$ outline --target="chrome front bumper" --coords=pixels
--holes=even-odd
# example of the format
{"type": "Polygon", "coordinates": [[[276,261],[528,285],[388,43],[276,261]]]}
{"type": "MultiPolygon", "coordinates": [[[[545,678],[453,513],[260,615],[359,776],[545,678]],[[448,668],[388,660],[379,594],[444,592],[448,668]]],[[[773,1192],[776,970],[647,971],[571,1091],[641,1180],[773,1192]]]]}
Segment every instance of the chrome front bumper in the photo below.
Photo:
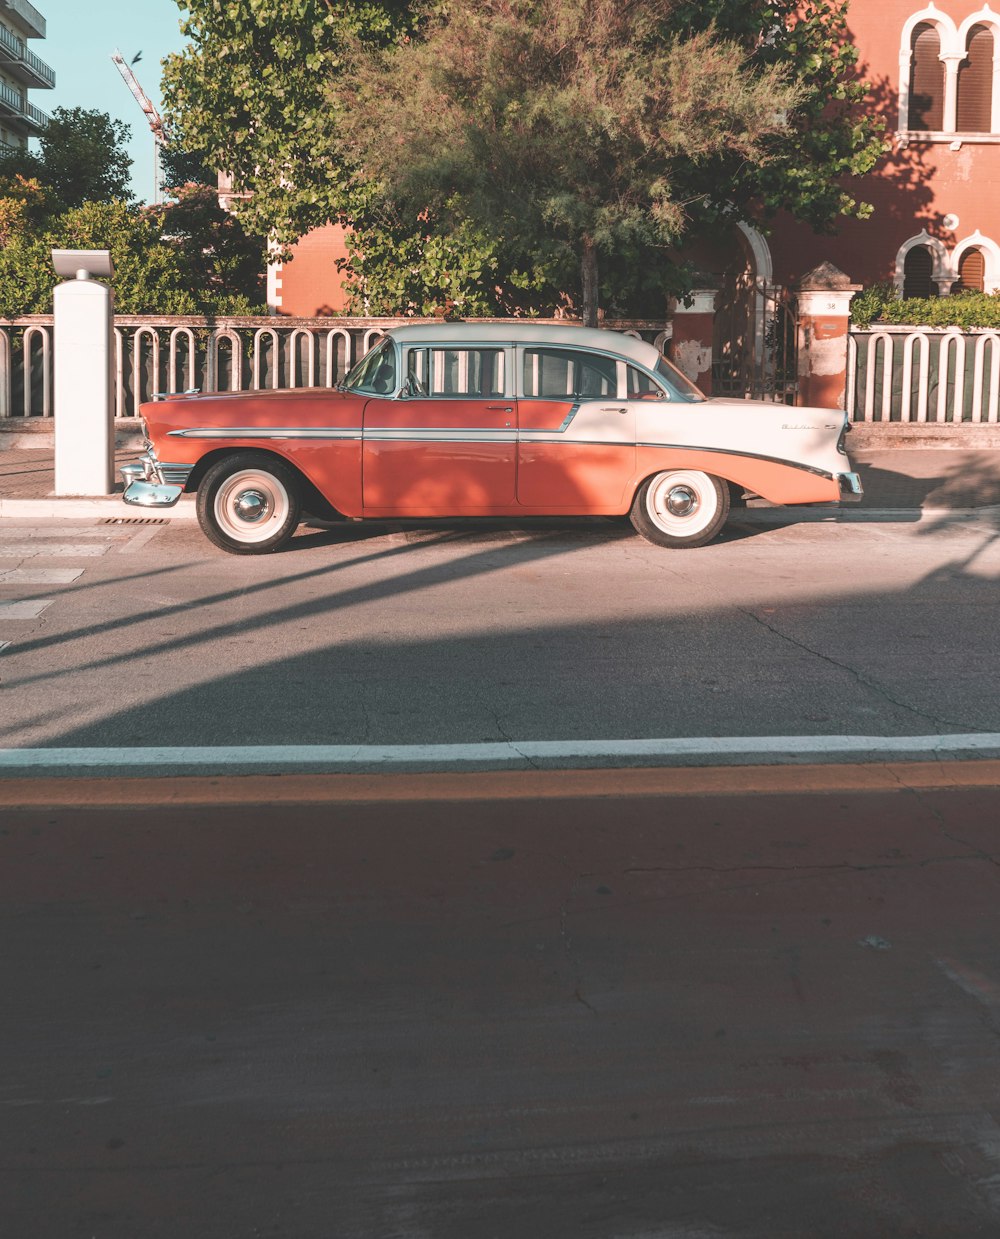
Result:
{"type": "Polygon", "coordinates": [[[840,490],[840,502],[859,502],[863,499],[864,493],[860,477],[856,472],[838,474],[838,479],[840,490]]]}
{"type": "Polygon", "coordinates": [[[186,481],[192,469],[191,465],[159,462],[152,451],[148,451],[136,461],[121,466],[120,471],[126,484],[122,499],[127,505],[148,508],[162,508],[174,506],[183,494],[186,481]]]}

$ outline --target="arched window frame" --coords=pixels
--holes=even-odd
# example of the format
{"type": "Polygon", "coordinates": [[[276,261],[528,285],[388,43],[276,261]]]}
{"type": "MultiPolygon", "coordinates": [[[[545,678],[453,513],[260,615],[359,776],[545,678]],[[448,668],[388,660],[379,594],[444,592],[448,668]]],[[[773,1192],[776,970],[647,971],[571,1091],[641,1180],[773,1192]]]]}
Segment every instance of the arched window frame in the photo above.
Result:
{"type": "MultiPolygon", "coordinates": [[[[977,26],[987,27],[993,35],[993,56],[991,98],[991,115],[990,132],[995,134],[1000,132],[1000,17],[986,5],[981,11],[966,18],[958,29],[958,45],[964,59],[967,54],[969,36],[973,28],[977,26]]],[[[955,66],[956,88],[956,108],[957,106],[957,76],[960,59],[955,66]]]]}
{"type": "Polygon", "coordinates": [[[931,236],[925,229],[919,234],[910,238],[899,247],[895,262],[894,285],[901,296],[904,284],[904,267],[907,254],[916,247],[923,246],[930,251],[932,258],[932,278],[937,287],[939,296],[949,295],[953,284],[959,279],[959,269],[963,253],[972,248],[978,248],[984,255],[984,290],[990,292],[1000,290],[1000,245],[977,230],[960,241],[950,250],[937,238],[931,236]]]}
{"type": "Polygon", "coordinates": [[[902,244],[897,253],[895,266],[894,281],[897,291],[902,295],[905,276],[904,267],[907,254],[913,249],[922,246],[930,251],[932,259],[932,278],[938,289],[938,296],[944,296],[949,293],[953,282],[958,278],[956,272],[957,268],[953,268],[948,251],[942,242],[929,234],[925,228],[919,235],[912,237],[902,244]]]}
{"type": "Polygon", "coordinates": [[[968,54],[968,38],[973,26],[987,26],[993,34],[993,69],[991,99],[991,135],[1000,135],[1000,16],[987,5],[964,19],[958,27],[950,16],[929,3],[926,8],[912,15],[903,26],[899,55],[899,107],[898,126],[900,139],[904,144],[914,138],[942,141],[969,140],[969,136],[957,133],[957,91],[959,67],[968,54]],[[940,58],[945,68],[942,130],[931,132],[911,130],[909,124],[909,105],[911,89],[911,46],[914,30],[921,22],[936,26],[940,42],[940,58]]]}
{"type": "Polygon", "coordinates": [[[1000,285],[1000,246],[990,238],[985,237],[977,230],[956,244],[948,256],[949,264],[954,273],[954,279],[958,281],[961,259],[967,250],[975,248],[982,252],[984,260],[984,290],[989,293],[997,290],[1000,285]]]}

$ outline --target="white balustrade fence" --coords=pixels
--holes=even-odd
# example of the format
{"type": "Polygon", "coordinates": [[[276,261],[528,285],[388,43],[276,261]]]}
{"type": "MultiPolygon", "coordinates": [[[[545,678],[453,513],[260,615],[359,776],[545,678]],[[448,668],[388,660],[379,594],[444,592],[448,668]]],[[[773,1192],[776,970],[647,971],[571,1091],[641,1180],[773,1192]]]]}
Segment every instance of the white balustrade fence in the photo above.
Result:
{"type": "Polygon", "coordinates": [[[935,423],[997,423],[1000,406],[1000,332],[984,329],[968,330],[878,326],[874,324],[869,330],[852,330],[849,341],[847,407],[854,422],[935,423]]]}
{"type": "MultiPolygon", "coordinates": [[[[214,319],[192,317],[115,316],[115,405],[117,418],[135,417],[139,405],[155,394],[190,390],[227,391],[329,387],[337,384],[389,327],[422,320],[341,318],[303,319],[277,317],[214,319]]],[[[53,416],[52,365],[54,342],[52,315],[0,321],[0,418],[48,418],[53,416]]],[[[628,321],[605,322],[606,327],[627,332],[663,348],[667,338],[664,323],[628,321]]]]}

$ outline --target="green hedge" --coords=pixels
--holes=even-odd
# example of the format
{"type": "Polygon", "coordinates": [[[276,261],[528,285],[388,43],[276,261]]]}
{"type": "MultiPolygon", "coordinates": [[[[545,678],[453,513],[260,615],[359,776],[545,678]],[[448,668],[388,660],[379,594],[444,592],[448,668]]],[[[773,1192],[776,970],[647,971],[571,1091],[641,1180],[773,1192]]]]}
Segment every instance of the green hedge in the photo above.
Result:
{"type": "Polygon", "coordinates": [[[954,327],[968,329],[981,328],[1000,329],[1000,293],[963,292],[943,297],[923,299],[914,298],[900,299],[892,283],[880,283],[864,289],[853,298],[851,305],[851,319],[855,327],[866,328],[871,324],[922,326],[943,328],[954,327]]]}

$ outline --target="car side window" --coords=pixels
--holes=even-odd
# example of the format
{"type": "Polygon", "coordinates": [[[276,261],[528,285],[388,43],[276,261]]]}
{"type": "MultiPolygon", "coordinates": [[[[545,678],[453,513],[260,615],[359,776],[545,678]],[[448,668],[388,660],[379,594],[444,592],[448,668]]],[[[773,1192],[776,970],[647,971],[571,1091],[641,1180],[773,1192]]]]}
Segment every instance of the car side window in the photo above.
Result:
{"type": "Polygon", "coordinates": [[[523,350],[523,391],[525,396],[552,399],[584,399],[616,396],[617,390],[617,365],[613,358],[574,349],[539,348],[523,350]]]}
{"type": "Polygon", "coordinates": [[[412,348],[407,353],[407,378],[411,395],[438,398],[498,398],[503,396],[505,389],[505,355],[503,349],[475,348],[412,348]]]}
{"type": "Polygon", "coordinates": [[[344,385],[347,390],[378,395],[388,395],[396,390],[396,361],[395,350],[391,340],[385,339],[371,350],[364,357],[352,370],[345,380],[344,385]]]}
{"type": "Polygon", "coordinates": [[[632,366],[627,366],[627,393],[628,399],[651,400],[658,400],[669,399],[669,394],[665,392],[662,386],[646,373],[632,366]]]}

